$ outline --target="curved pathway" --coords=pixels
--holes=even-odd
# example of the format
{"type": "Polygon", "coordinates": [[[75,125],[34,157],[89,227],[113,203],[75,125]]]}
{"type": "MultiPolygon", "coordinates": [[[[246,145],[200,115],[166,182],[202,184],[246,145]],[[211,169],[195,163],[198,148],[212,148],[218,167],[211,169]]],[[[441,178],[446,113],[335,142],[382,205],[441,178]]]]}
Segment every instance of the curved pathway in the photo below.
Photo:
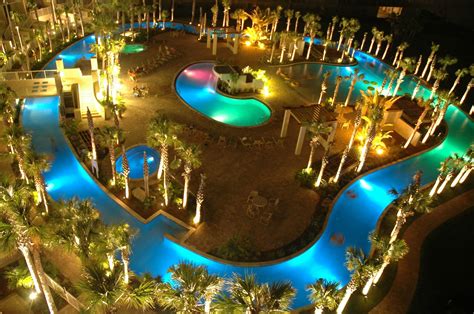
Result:
{"type": "MultiPolygon", "coordinates": [[[[165,237],[165,232],[178,237],[187,230],[165,217],[159,216],[147,224],[143,224],[127,212],[96,184],[78,161],[68,145],[59,125],[59,97],[27,98],[22,115],[24,129],[32,133],[33,145],[38,152],[53,154],[54,158],[50,171],[45,174],[49,194],[56,200],[75,197],[90,198],[101,213],[106,223],[128,222],[131,226],[139,230],[139,235],[133,240],[133,254],[131,258],[131,269],[138,273],[148,272],[155,276],[160,275],[165,280],[169,279],[166,269],[182,260],[188,260],[208,266],[210,271],[227,277],[233,273],[255,272],[260,281],[290,280],[297,289],[298,293],[293,306],[300,307],[309,303],[305,291],[306,285],[321,277],[338,281],[344,286],[349,280],[349,274],[344,266],[344,256],[347,246],[356,246],[368,251],[370,245],[367,239],[387,205],[392,201],[392,197],[387,194],[387,190],[393,187],[400,189],[406,185],[415,171],[420,170],[424,171],[423,184],[433,181],[437,175],[436,170],[440,162],[454,152],[462,154],[470,144],[474,133],[474,123],[458,108],[450,106],[446,114],[446,121],[449,127],[449,132],[444,142],[433,150],[366,175],[346,188],[356,194],[357,198],[351,198],[343,191],[340,197],[335,203],[324,231],[318,241],[305,252],[291,259],[272,265],[257,267],[241,267],[217,262],[189,250],[165,237]],[[344,246],[335,246],[331,244],[330,237],[334,232],[343,233],[346,240],[344,246]],[[51,147],[51,138],[55,141],[57,148],[51,147]]],[[[365,73],[368,80],[380,82],[383,77],[383,71],[387,66],[363,53],[357,53],[360,71],[365,73]]],[[[93,40],[89,37],[62,51],[61,56],[68,59],[67,67],[80,57],[90,57],[88,44],[93,40]]],[[[413,87],[413,82],[408,81],[402,85],[401,92],[413,87]]],[[[352,67],[339,67],[339,71],[352,72],[352,67]]],[[[357,86],[353,94],[358,94],[358,89],[363,86],[357,86]]],[[[315,65],[315,67],[330,68],[335,67],[315,65]]]]}

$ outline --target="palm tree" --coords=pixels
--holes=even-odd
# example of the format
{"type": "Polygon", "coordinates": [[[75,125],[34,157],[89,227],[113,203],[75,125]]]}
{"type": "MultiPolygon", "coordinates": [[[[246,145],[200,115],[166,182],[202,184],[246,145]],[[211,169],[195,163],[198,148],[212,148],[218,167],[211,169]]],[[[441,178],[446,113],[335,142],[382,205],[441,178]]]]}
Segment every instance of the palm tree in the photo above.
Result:
{"type": "Polygon", "coordinates": [[[405,223],[407,218],[414,215],[416,213],[429,213],[432,209],[431,204],[431,200],[428,194],[420,190],[421,172],[416,172],[408,186],[400,192],[395,189],[391,189],[388,193],[396,197],[393,204],[397,210],[397,219],[390,235],[390,243],[396,240],[402,227],[405,223]]]}
{"type": "Polygon", "coordinates": [[[33,281],[36,293],[43,293],[50,313],[55,313],[57,312],[41,263],[38,246],[42,239],[40,226],[37,223],[39,215],[34,205],[33,192],[29,186],[19,182],[11,183],[3,179],[0,183],[0,207],[3,211],[0,215],[0,240],[3,250],[19,249],[24,258],[33,281]]]}
{"type": "Polygon", "coordinates": [[[372,246],[375,250],[375,257],[380,264],[377,268],[376,273],[367,280],[367,282],[362,291],[363,295],[367,295],[372,285],[377,283],[380,279],[386,267],[392,262],[396,262],[405,256],[408,252],[408,246],[404,240],[395,240],[391,243],[389,237],[380,237],[373,233],[369,237],[372,246]]]}
{"type": "Polygon", "coordinates": [[[377,56],[381,48],[382,44],[382,43],[385,39],[384,32],[382,31],[380,31],[375,34],[375,39],[377,44],[376,47],[375,56],[377,56]]]}
{"type": "Polygon", "coordinates": [[[381,96],[380,97],[377,91],[370,93],[365,93],[361,91],[362,96],[365,106],[369,109],[369,114],[363,118],[369,125],[367,137],[362,148],[359,160],[359,164],[356,170],[358,174],[362,169],[365,163],[368,154],[372,146],[375,137],[377,133],[384,116],[385,111],[389,109],[400,97],[393,97],[389,98],[381,96]]]}
{"type": "Polygon", "coordinates": [[[273,61],[274,54],[276,47],[276,46],[280,40],[280,33],[277,32],[273,34],[272,41],[272,47],[270,55],[270,59],[267,61],[270,63],[274,62],[273,61]]]}
{"type": "Polygon", "coordinates": [[[352,133],[349,141],[341,157],[341,160],[338,169],[334,178],[333,177],[333,182],[338,182],[343,167],[348,156],[350,152],[357,133],[359,128],[362,121],[362,105],[360,102],[356,102],[355,111],[356,109],[356,115],[354,121],[354,125],[352,133]]]}
{"type": "Polygon", "coordinates": [[[231,18],[236,20],[236,30],[239,31],[243,30],[244,22],[248,17],[246,13],[243,9],[236,9],[230,16],[231,18]]]}
{"type": "Polygon", "coordinates": [[[318,102],[318,104],[322,104],[323,102],[323,98],[326,93],[327,89],[327,83],[328,79],[331,74],[331,72],[330,71],[326,71],[323,75],[323,77],[321,85],[321,89],[320,96],[318,102]]]}
{"type": "Polygon", "coordinates": [[[36,190],[38,197],[38,204],[42,202],[45,209],[45,213],[48,214],[49,210],[45,181],[43,176],[43,172],[48,171],[50,167],[50,163],[49,163],[44,155],[40,155],[36,153],[32,152],[28,156],[27,168],[27,172],[29,172],[33,177],[36,190]]]}
{"type": "Polygon", "coordinates": [[[460,167],[459,165],[460,170],[451,185],[451,188],[453,188],[459,183],[461,183],[463,177],[470,172],[473,164],[474,158],[474,145],[471,145],[467,150],[463,157],[459,159],[460,165],[460,167]]]}
{"type": "Polygon", "coordinates": [[[430,64],[433,60],[437,51],[439,50],[439,44],[435,44],[433,41],[431,47],[431,52],[427,60],[427,62],[422,73],[421,78],[424,78],[425,75],[430,65],[430,64]]]}
{"type": "Polygon", "coordinates": [[[393,84],[395,80],[399,75],[399,72],[396,70],[389,70],[391,69],[387,70],[384,73],[389,80],[389,83],[386,90],[384,92],[383,88],[381,93],[383,93],[387,96],[389,96],[392,94],[391,91],[393,84]]]}
{"type": "Polygon", "coordinates": [[[351,82],[346,99],[344,105],[346,108],[349,104],[349,102],[353,91],[356,83],[358,83],[356,82],[362,80],[366,77],[365,76],[364,74],[358,74],[359,72],[359,68],[355,69],[353,74],[351,74],[352,78],[351,82]]]}
{"type": "MultiPolygon", "coordinates": [[[[281,16],[281,13],[283,9],[280,5],[277,5],[276,9],[275,10],[271,12],[270,16],[267,17],[268,21],[271,21],[272,25],[270,36],[271,40],[273,38],[273,34],[277,31],[277,27],[279,20],[281,16]]],[[[252,23],[254,23],[254,21],[252,18],[252,23]]]]}
{"type": "Polygon", "coordinates": [[[122,144],[121,148],[122,152],[122,176],[124,177],[125,185],[125,198],[128,199],[130,198],[130,184],[129,180],[130,168],[128,160],[126,153],[125,147],[122,144]]]}
{"type": "MultiPolygon", "coordinates": [[[[449,89],[449,94],[450,94],[454,91],[456,87],[459,83],[461,78],[469,73],[469,69],[467,68],[462,68],[460,69],[459,69],[455,72],[456,78],[450,90],[449,89]]],[[[473,66],[474,68],[474,65],[473,66]]]]}
{"type": "Polygon", "coordinates": [[[112,176],[112,185],[116,185],[116,175],[117,177],[115,166],[116,161],[115,148],[119,141],[119,129],[116,127],[112,126],[108,126],[103,128],[101,134],[102,134],[102,138],[101,139],[105,146],[108,147],[111,166],[112,176]]]}
{"type": "Polygon", "coordinates": [[[301,16],[301,12],[300,11],[296,11],[294,17],[295,15],[296,22],[295,20],[295,25],[294,32],[297,33],[298,31],[298,23],[301,16]]]}
{"type": "Polygon", "coordinates": [[[400,61],[400,66],[402,70],[397,80],[397,83],[394,90],[392,96],[396,96],[397,93],[400,86],[403,81],[403,80],[407,73],[412,72],[414,68],[415,64],[415,59],[410,57],[407,57],[400,61]]]}
{"type": "Polygon", "coordinates": [[[371,31],[372,35],[372,37],[368,51],[369,55],[370,54],[373,48],[374,42],[375,44],[376,37],[380,31],[375,27],[372,27],[371,31]]]}
{"type": "Polygon", "coordinates": [[[189,183],[191,179],[191,172],[195,169],[199,168],[201,165],[200,155],[201,157],[201,151],[197,145],[187,145],[181,142],[178,148],[178,153],[181,158],[184,162],[184,171],[182,175],[184,178],[184,183],[183,202],[182,204],[183,208],[187,208],[188,193],[189,187],[189,183]]]}
{"type": "Polygon", "coordinates": [[[88,263],[85,267],[82,281],[78,284],[78,288],[87,303],[87,310],[93,312],[117,313],[121,306],[137,310],[145,311],[153,308],[154,304],[154,298],[156,294],[156,285],[153,281],[144,279],[135,281],[127,285],[123,279],[124,275],[122,269],[118,267],[109,270],[104,264],[96,263],[88,263]]]}
{"type": "Polygon", "coordinates": [[[171,267],[168,271],[171,275],[171,279],[173,283],[162,283],[158,285],[156,297],[158,303],[165,308],[181,313],[197,313],[201,312],[210,313],[211,309],[211,304],[215,297],[222,289],[224,284],[224,280],[218,276],[209,274],[206,266],[200,266],[187,262],[182,262],[177,265],[171,267]],[[201,307],[204,302],[204,309],[201,307]]]}
{"type": "MultiPolygon", "coordinates": [[[[348,21],[344,36],[348,38],[347,47],[347,54],[349,54],[351,49],[355,34],[357,33],[360,28],[360,24],[358,20],[354,18],[352,18],[348,20],[348,21]]],[[[342,60],[344,56],[345,50],[343,49],[341,57],[341,61],[342,60]]]]}
{"type": "Polygon", "coordinates": [[[331,43],[333,35],[335,28],[335,27],[339,20],[339,17],[337,16],[333,16],[331,21],[332,25],[331,24],[331,29],[329,37],[328,41],[329,40],[331,43]]]}
{"type": "Polygon", "coordinates": [[[347,269],[351,272],[351,278],[349,282],[346,287],[344,295],[341,300],[337,308],[337,313],[340,314],[343,312],[346,305],[351,296],[373,271],[373,265],[369,264],[369,259],[361,249],[357,249],[353,247],[349,247],[346,252],[346,260],[345,265],[347,269]]]}
{"type": "Polygon", "coordinates": [[[386,35],[385,38],[385,39],[387,42],[384,52],[382,56],[382,60],[384,60],[386,56],[391,43],[393,40],[393,36],[391,33],[390,35],[386,35]]]}
{"type": "Polygon", "coordinates": [[[432,87],[431,93],[429,98],[432,99],[435,95],[439,87],[441,81],[445,80],[448,76],[448,74],[446,70],[442,68],[438,69],[433,70],[433,76],[435,79],[435,81],[432,87]]]}
{"type": "Polygon", "coordinates": [[[98,162],[96,146],[95,141],[94,129],[94,125],[92,115],[88,107],[87,108],[87,113],[88,129],[90,137],[91,142],[92,156],[92,168],[94,172],[97,177],[99,176],[98,169],[98,162]]]}
{"type": "Polygon", "coordinates": [[[290,282],[278,282],[259,284],[256,281],[255,275],[251,274],[246,274],[242,277],[235,273],[229,283],[228,289],[228,294],[220,294],[217,301],[218,308],[228,312],[232,312],[237,311],[251,314],[280,312],[287,311],[296,293],[290,282]]]}
{"type": "Polygon", "coordinates": [[[217,22],[218,18],[219,8],[217,2],[217,0],[215,5],[211,7],[211,11],[213,15],[212,20],[212,26],[215,27],[217,26],[217,22]]]}
{"type": "Polygon", "coordinates": [[[314,313],[317,314],[322,314],[324,309],[332,311],[337,307],[339,296],[339,291],[338,289],[339,283],[335,282],[328,281],[324,279],[320,278],[314,283],[309,285],[306,290],[310,292],[309,298],[314,305],[315,308],[314,313]]]}
{"type": "Polygon", "coordinates": [[[290,9],[288,9],[284,11],[285,17],[287,18],[286,31],[287,32],[291,31],[290,30],[291,19],[292,19],[294,14],[294,10],[290,9]]]}
{"type": "Polygon", "coordinates": [[[396,54],[393,62],[392,65],[396,65],[397,69],[399,66],[400,60],[404,59],[403,58],[404,51],[409,47],[409,44],[406,42],[402,42],[397,48],[397,52],[396,54]]]}
{"type": "Polygon", "coordinates": [[[165,203],[167,207],[169,201],[168,196],[168,175],[169,147],[175,143],[177,139],[177,134],[181,129],[179,125],[170,121],[167,117],[163,115],[159,115],[151,121],[149,125],[148,130],[147,140],[148,144],[154,147],[159,147],[161,156],[160,163],[157,175],[158,180],[163,175],[164,195],[165,203]]]}
{"type": "Polygon", "coordinates": [[[417,62],[414,73],[412,74],[417,75],[421,65],[422,61],[422,55],[420,55],[417,62]]]}
{"type": "Polygon", "coordinates": [[[314,39],[316,37],[314,36],[321,35],[320,28],[321,30],[321,24],[315,20],[307,25],[307,31],[308,31],[310,35],[310,39],[309,46],[306,57],[306,61],[307,59],[308,61],[311,54],[311,49],[314,43],[314,39]]]}
{"type": "Polygon", "coordinates": [[[107,240],[113,240],[115,248],[114,249],[119,251],[120,253],[123,266],[123,279],[125,284],[129,284],[129,269],[131,249],[131,243],[132,239],[136,236],[137,232],[136,230],[131,228],[129,224],[125,223],[120,225],[114,225],[110,226],[111,232],[110,231],[111,237],[107,240]]]}
{"type": "Polygon", "coordinates": [[[423,98],[419,98],[416,102],[419,107],[423,108],[423,110],[416,123],[414,128],[413,128],[412,132],[409,137],[405,143],[403,147],[404,148],[406,149],[411,143],[416,133],[420,127],[423,122],[425,118],[432,109],[432,105],[431,107],[432,101],[430,100],[426,100],[426,102],[423,98]]]}
{"type": "Polygon", "coordinates": [[[228,27],[229,25],[229,13],[231,6],[231,1],[229,0],[222,0],[223,11],[224,15],[223,18],[223,22],[222,27],[228,27]]]}
{"type": "Polygon", "coordinates": [[[200,185],[199,183],[198,191],[196,197],[196,211],[195,216],[193,219],[193,223],[196,225],[200,223],[201,219],[201,211],[202,205],[204,201],[204,195],[205,181],[206,177],[205,174],[201,174],[200,185]]]}
{"type": "Polygon", "coordinates": [[[302,18],[304,22],[304,28],[303,35],[306,35],[309,31],[309,27],[313,22],[318,21],[318,23],[320,19],[316,20],[316,15],[308,12],[302,18]]]}
{"type": "Polygon", "coordinates": [[[338,52],[342,44],[344,37],[344,36],[349,25],[349,20],[343,17],[339,23],[340,29],[339,33],[340,33],[339,39],[337,47],[337,50],[338,52]]]}
{"type": "MultiPolygon", "coordinates": [[[[323,155],[321,160],[321,164],[320,171],[318,175],[317,179],[315,183],[315,187],[319,187],[321,184],[324,171],[329,161],[328,160],[328,156],[332,142],[326,142],[326,144],[323,155]]],[[[332,128],[331,131],[329,132],[332,132],[332,128]]]]}
{"type": "Polygon", "coordinates": [[[456,64],[458,62],[457,58],[453,57],[449,55],[447,55],[437,61],[439,62],[438,63],[442,65],[441,69],[446,70],[448,66],[456,64]]]}
{"type": "Polygon", "coordinates": [[[362,52],[367,38],[367,34],[369,33],[365,32],[364,31],[363,37],[360,48],[360,49],[362,52]]]}
{"type": "Polygon", "coordinates": [[[166,20],[169,16],[169,14],[168,10],[162,10],[161,12],[162,26],[162,30],[165,30],[166,28],[166,20]]]}
{"type": "Polygon", "coordinates": [[[314,121],[310,122],[305,124],[305,125],[308,131],[311,135],[310,146],[310,153],[306,170],[308,173],[311,169],[312,165],[316,147],[319,145],[319,140],[320,136],[330,133],[332,128],[329,126],[324,122],[317,121],[314,121]]]}
{"type": "Polygon", "coordinates": [[[448,179],[448,176],[451,172],[451,168],[453,157],[450,156],[440,163],[440,168],[438,168],[439,173],[435,182],[432,188],[429,193],[429,196],[432,197],[439,189],[439,185],[443,182],[448,179]]]}
{"type": "MultiPolygon", "coordinates": [[[[460,101],[460,104],[463,104],[471,88],[474,87],[474,64],[472,64],[469,68],[469,73],[472,78],[471,79],[467,86],[465,91],[460,101]]],[[[471,110],[472,112],[472,109],[471,110]]]]}

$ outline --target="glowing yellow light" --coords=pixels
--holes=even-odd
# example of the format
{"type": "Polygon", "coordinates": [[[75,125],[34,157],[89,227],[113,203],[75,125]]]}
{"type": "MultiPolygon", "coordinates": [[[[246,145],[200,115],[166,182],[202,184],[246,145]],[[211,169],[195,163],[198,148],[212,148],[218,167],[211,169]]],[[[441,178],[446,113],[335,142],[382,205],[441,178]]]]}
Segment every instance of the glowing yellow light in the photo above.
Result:
{"type": "Polygon", "coordinates": [[[35,300],[37,298],[38,294],[35,292],[31,292],[29,295],[29,299],[31,300],[35,300]]]}
{"type": "Polygon", "coordinates": [[[261,49],[265,49],[265,45],[263,43],[259,42],[258,45],[259,48],[261,49]]]}
{"type": "Polygon", "coordinates": [[[251,44],[251,42],[250,41],[246,41],[245,44],[246,46],[250,46],[251,44]]]}
{"type": "Polygon", "coordinates": [[[269,89],[268,86],[265,85],[262,90],[262,94],[266,97],[270,95],[269,89]]]}
{"type": "Polygon", "coordinates": [[[381,155],[384,153],[384,149],[380,147],[379,147],[377,148],[376,149],[376,154],[381,155]]]}

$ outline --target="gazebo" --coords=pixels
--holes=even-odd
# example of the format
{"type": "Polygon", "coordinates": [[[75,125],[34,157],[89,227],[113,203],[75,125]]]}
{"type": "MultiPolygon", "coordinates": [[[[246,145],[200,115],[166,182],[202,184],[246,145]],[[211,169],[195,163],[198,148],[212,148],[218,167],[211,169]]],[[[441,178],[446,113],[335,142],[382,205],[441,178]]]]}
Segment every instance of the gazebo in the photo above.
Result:
{"type": "Polygon", "coordinates": [[[293,117],[300,126],[297,143],[295,149],[295,155],[300,155],[307,131],[307,123],[314,121],[325,121],[324,123],[331,127],[331,132],[325,136],[320,136],[319,142],[325,149],[331,143],[335,135],[337,127],[337,114],[328,110],[320,104],[312,104],[296,107],[284,107],[284,116],[280,136],[281,138],[285,138],[287,135],[288,126],[290,122],[290,118],[293,117]]]}

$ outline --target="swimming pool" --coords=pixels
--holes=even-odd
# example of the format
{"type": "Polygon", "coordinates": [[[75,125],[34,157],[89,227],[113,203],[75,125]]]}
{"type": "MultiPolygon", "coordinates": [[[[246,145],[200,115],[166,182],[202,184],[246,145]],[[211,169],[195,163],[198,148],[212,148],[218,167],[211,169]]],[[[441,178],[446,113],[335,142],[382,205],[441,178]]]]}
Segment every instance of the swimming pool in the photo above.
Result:
{"type": "Polygon", "coordinates": [[[121,53],[126,54],[132,54],[141,52],[145,50],[146,48],[146,46],[142,44],[126,44],[122,50],[121,53]]]}
{"type": "MultiPolygon", "coordinates": [[[[208,266],[210,272],[229,277],[233,273],[255,272],[259,281],[290,280],[298,292],[292,307],[299,307],[309,304],[305,287],[319,278],[339,281],[343,286],[349,281],[349,274],[344,265],[344,256],[347,246],[357,246],[368,252],[370,248],[368,237],[387,205],[393,200],[387,193],[388,188],[404,188],[416,170],[424,171],[422,183],[426,184],[436,178],[439,162],[453,153],[463,153],[471,143],[474,132],[474,124],[466,114],[457,107],[450,106],[445,117],[449,132],[443,143],[432,150],[363,176],[344,190],[336,201],[328,220],[326,227],[318,241],[303,253],[288,260],[270,265],[255,267],[235,266],[214,261],[192,251],[168,239],[163,235],[170,234],[177,237],[187,230],[161,215],[147,224],[143,224],[125,210],[100,188],[78,161],[68,145],[59,125],[59,97],[28,98],[22,112],[22,122],[26,131],[31,133],[33,146],[37,152],[53,154],[54,158],[51,168],[45,175],[48,193],[56,200],[75,197],[92,200],[106,223],[128,223],[140,232],[132,243],[131,269],[138,274],[148,272],[155,276],[159,276],[168,281],[169,275],[165,272],[170,266],[184,260],[208,266]],[[336,246],[331,243],[330,238],[333,233],[342,233],[346,240],[344,245],[336,246]],[[53,151],[50,142],[51,137],[57,144],[57,149],[53,151]],[[357,197],[351,198],[354,193],[357,197]]],[[[369,56],[358,52],[355,57],[361,56],[358,67],[361,71],[380,83],[387,66],[369,56]]],[[[71,60],[87,54],[90,36],[82,41],[64,50],[61,55],[69,56],[71,60]],[[81,46],[84,50],[76,50],[81,46]]],[[[409,76],[401,87],[406,91],[413,82],[409,76]]],[[[313,79],[314,88],[320,86],[320,81],[313,79]]],[[[359,84],[353,94],[358,94],[358,89],[363,88],[359,84]]],[[[341,93],[347,92],[347,88],[341,88],[341,93]]],[[[319,70],[315,64],[314,69],[319,70]]]]}
{"type": "MultiPolygon", "coordinates": [[[[157,171],[160,159],[159,153],[155,150],[145,145],[139,145],[126,150],[126,154],[128,161],[130,169],[130,173],[129,175],[130,179],[143,179],[144,153],[145,151],[147,155],[147,160],[149,171],[150,176],[157,171]]],[[[116,161],[116,169],[117,173],[122,173],[123,169],[123,157],[121,154],[116,161]]]]}
{"type": "Polygon", "coordinates": [[[271,111],[268,106],[256,99],[251,98],[245,99],[234,98],[223,95],[216,91],[217,77],[213,71],[214,63],[209,63],[196,63],[189,66],[178,75],[175,82],[176,92],[186,104],[208,118],[231,126],[242,127],[249,127],[262,125],[270,119],[271,111]]]}

